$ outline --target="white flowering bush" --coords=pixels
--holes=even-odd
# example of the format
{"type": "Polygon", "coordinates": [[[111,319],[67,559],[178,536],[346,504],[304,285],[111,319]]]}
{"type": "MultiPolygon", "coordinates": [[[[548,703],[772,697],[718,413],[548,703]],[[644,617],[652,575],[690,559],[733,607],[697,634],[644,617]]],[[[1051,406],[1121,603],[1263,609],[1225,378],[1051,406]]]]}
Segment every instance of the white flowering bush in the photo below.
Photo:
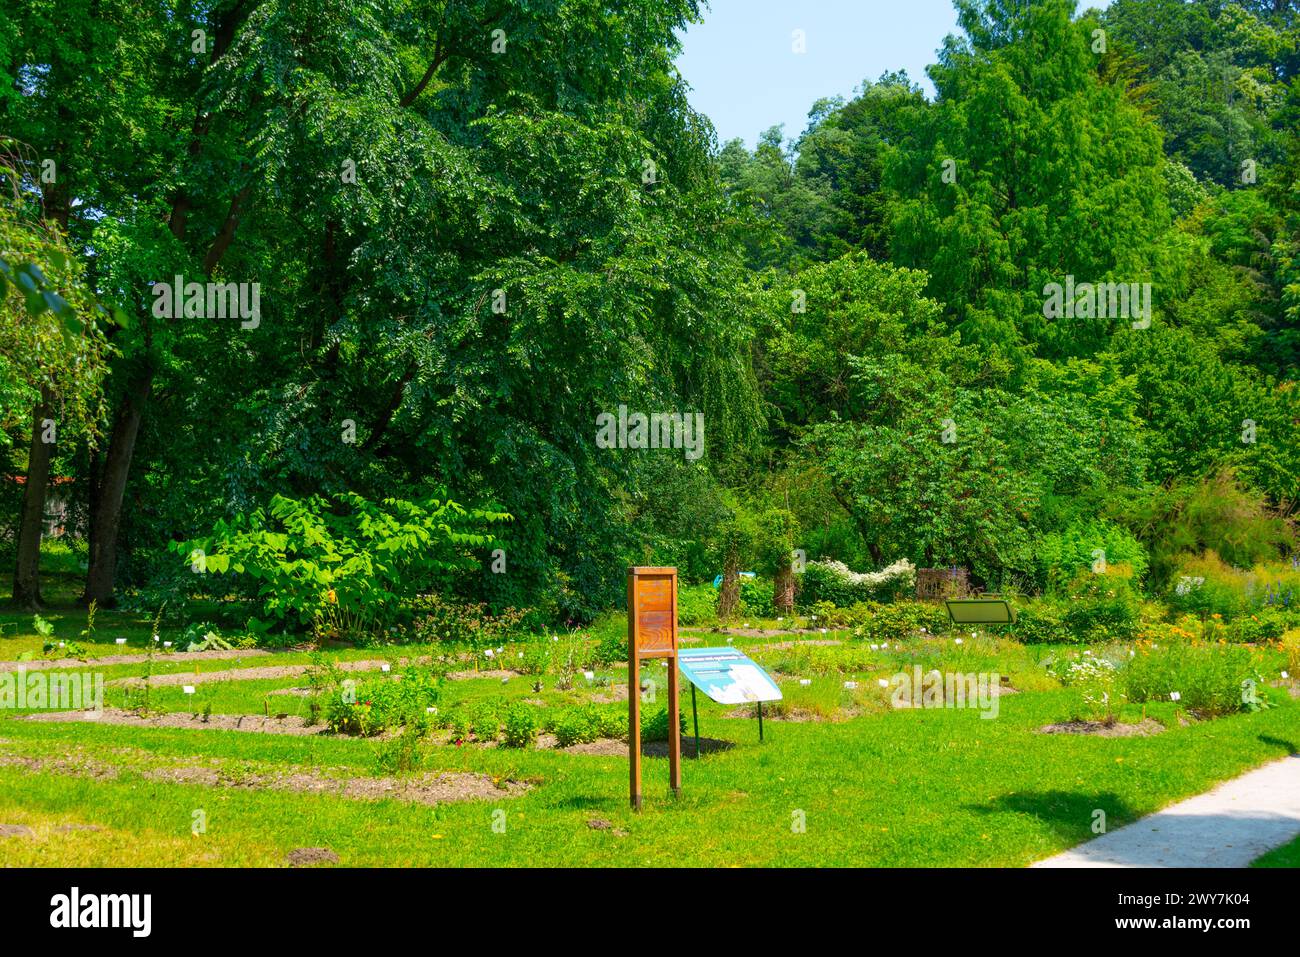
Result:
{"type": "Polygon", "coordinates": [[[1078,688],[1081,699],[1090,717],[1109,723],[1116,719],[1118,708],[1127,700],[1120,683],[1120,668],[1114,661],[1085,651],[1080,657],[1060,661],[1053,670],[1065,686],[1078,688]]]}
{"type": "Polygon", "coordinates": [[[908,559],[902,558],[876,572],[855,572],[842,562],[832,559],[809,562],[802,576],[800,604],[807,607],[823,601],[838,607],[846,608],[860,602],[891,600],[910,594],[915,590],[916,568],[908,559]]]}

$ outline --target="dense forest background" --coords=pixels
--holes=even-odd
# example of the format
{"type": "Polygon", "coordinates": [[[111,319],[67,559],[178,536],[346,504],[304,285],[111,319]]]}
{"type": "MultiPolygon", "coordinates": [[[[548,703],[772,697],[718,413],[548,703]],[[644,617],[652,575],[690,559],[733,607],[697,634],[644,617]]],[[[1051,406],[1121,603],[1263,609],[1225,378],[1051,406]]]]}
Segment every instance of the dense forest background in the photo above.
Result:
{"type": "Polygon", "coordinates": [[[1290,556],[1300,469],[1300,1],[1117,0],[1104,12],[1077,9],[1073,0],[957,0],[961,35],[946,38],[931,69],[933,100],[902,72],[865,81],[854,97],[813,103],[805,131],[719,144],[674,66],[680,30],[707,11],[691,0],[621,3],[592,0],[161,0],[2,0],[0,17],[0,164],[7,172],[0,241],[0,433],[3,539],[20,603],[41,600],[32,533],[56,492],[85,541],[85,599],[145,608],[206,585],[173,547],[282,496],[441,497],[514,519],[495,529],[507,563],[459,568],[448,584],[464,597],[580,621],[621,600],[627,563],[677,565],[694,582],[745,568],[787,583],[801,555],[875,569],[901,558],[926,567],[964,566],[986,588],[1037,593],[1103,551],[1154,591],[1167,589],[1192,555],[1245,567],[1290,556]],[[619,409],[704,414],[704,454],[600,447],[596,418],[619,409]],[[188,280],[260,284],[259,320],[157,317],[151,283],[188,280]],[[1081,304],[1052,316],[1049,288],[1148,287],[1150,315],[1104,315],[1081,304]]]}

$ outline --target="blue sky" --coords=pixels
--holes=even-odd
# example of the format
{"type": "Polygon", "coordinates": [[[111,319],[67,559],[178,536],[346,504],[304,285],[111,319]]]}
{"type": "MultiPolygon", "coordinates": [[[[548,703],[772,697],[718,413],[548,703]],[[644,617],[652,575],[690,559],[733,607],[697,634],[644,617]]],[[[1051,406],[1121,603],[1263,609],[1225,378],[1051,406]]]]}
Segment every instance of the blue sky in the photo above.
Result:
{"type": "MultiPolygon", "coordinates": [[[[787,139],[803,132],[810,107],[819,97],[837,95],[848,97],[864,79],[876,80],[883,71],[903,69],[930,94],[934,93],[925,72],[946,34],[958,32],[952,0],[709,0],[703,23],[691,26],[683,37],[683,52],[677,64],[692,87],[691,103],[714,122],[720,143],[739,136],[752,148],[762,130],[783,122],[787,139]],[[792,32],[797,29],[805,31],[806,53],[792,53],[792,32]]],[[[1110,0],[1081,1],[1080,8],[1107,6],[1110,0]]]]}

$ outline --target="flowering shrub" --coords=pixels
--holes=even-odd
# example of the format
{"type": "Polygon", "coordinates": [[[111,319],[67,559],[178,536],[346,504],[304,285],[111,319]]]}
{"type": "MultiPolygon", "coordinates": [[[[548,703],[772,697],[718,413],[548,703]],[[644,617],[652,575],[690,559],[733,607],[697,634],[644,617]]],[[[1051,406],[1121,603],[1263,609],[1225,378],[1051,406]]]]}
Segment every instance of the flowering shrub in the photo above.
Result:
{"type": "Polygon", "coordinates": [[[1224,636],[1231,641],[1255,644],[1278,640],[1290,629],[1300,625],[1300,608],[1293,610],[1271,606],[1265,606],[1256,612],[1240,616],[1224,628],[1224,636]]]}
{"type": "Polygon", "coordinates": [[[1077,658],[1061,659],[1052,669],[1065,686],[1077,688],[1091,717],[1110,723],[1115,720],[1117,710],[1123,703],[1125,694],[1120,685],[1120,667],[1111,659],[1086,651],[1077,658]]]}
{"type": "Polygon", "coordinates": [[[1243,616],[1265,612],[1300,613],[1300,570],[1294,561],[1260,563],[1249,569],[1231,567],[1212,550],[1199,556],[1185,555],[1181,559],[1168,591],[1168,604],[1177,609],[1206,619],[1217,614],[1227,623],[1243,616]]]}
{"type": "Polygon", "coordinates": [[[842,608],[866,601],[894,600],[914,593],[916,577],[915,567],[906,559],[900,559],[878,572],[860,573],[852,572],[844,563],[834,560],[814,561],[808,563],[802,576],[800,588],[800,604],[806,608],[823,600],[842,608]]]}

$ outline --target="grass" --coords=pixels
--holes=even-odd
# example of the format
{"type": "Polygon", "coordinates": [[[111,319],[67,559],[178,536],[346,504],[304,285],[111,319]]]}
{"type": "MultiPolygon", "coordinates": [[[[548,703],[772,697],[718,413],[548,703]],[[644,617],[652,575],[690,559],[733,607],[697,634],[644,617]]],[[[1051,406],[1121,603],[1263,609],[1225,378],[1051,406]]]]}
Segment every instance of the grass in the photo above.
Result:
{"type": "MultiPolygon", "coordinates": [[[[1090,839],[1095,808],[1114,828],[1300,747],[1300,706],[1281,693],[1267,711],[1187,723],[1172,702],[1124,706],[1121,721],[1152,717],[1167,727],[1159,736],[1121,738],[1039,734],[1037,728],[1082,715],[1079,690],[1061,687],[1044,665],[1062,649],[1026,646],[988,636],[916,638],[875,650],[843,629],[803,636],[731,638],[779,679],[787,700],[767,709],[766,740],[759,744],[756,723],[700,696],[700,734],[733,744],[696,760],[684,740],[684,789],[677,800],[668,795],[666,759],[645,758],[645,810],[635,815],[628,809],[626,756],[419,742],[411,744],[421,773],[467,772],[533,784],[522,796],[429,805],[250,787],[217,787],[149,774],[161,764],[246,772],[257,780],[299,768],[360,777],[391,776],[397,740],[25,721],[11,710],[0,717],[0,823],[27,825],[36,837],[0,839],[0,866],[280,866],[293,848],[330,847],[349,866],[1021,866],[1090,839]],[[1019,693],[998,698],[998,718],[985,720],[976,709],[890,709],[878,680],[916,667],[1006,674],[1019,693]],[[48,766],[78,754],[100,763],[99,774],[62,772],[48,766]],[[190,833],[196,810],[207,818],[205,833],[190,833]],[[776,646],[797,637],[838,644],[776,646]],[[492,826],[498,809],[506,814],[505,833],[492,826]]],[[[307,675],[238,681],[239,670],[270,665],[312,663],[307,651],[181,662],[166,654],[112,666],[65,660],[56,671],[102,673],[108,681],[143,674],[234,672],[232,680],[198,682],[191,698],[178,685],[152,688],[151,709],[222,714],[307,713],[306,698],[269,692],[308,685],[307,675]]],[[[607,699],[627,674],[618,664],[591,667],[590,649],[624,625],[615,615],[602,622],[580,655],[594,680],[579,674],[562,690],[556,673],[443,682],[439,712],[527,699],[546,716],[587,703],[617,713],[627,705],[607,699]]],[[[388,659],[431,655],[445,671],[520,665],[545,648],[521,636],[491,660],[469,648],[415,647],[328,650],[331,660],[388,659]]],[[[111,638],[123,635],[138,652],[151,637],[147,618],[103,611],[89,654],[120,654],[111,638]]],[[[0,661],[41,647],[29,615],[3,611],[0,661]]],[[[70,608],[49,617],[59,637],[77,640],[85,615],[70,608]]],[[[1262,857],[1257,866],[1297,866],[1300,841],[1262,857]]],[[[1269,650],[1262,660],[1269,676],[1287,666],[1281,653],[1269,650]]],[[[113,686],[108,704],[125,703],[125,688],[113,686]]],[[[702,634],[698,644],[722,644],[727,638],[702,634]]],[[[690,719],[689,691],[681,706],[690,719]]],[[[164,640],[181,629],[164,626],[164,640]]]]}
{"type": "Polygon", "coordinates": [[[1291,842],[1275,849],[1255,860],[1250,866],[1260,868],[1293,868],[1300,867],[1300,835],[1291,842]]]}
{"type": "MultiPolygon", "coordinates": [[[[1300,708],[1292,705],[1180,727],[1171,704],[1149,706],[1147,713],[1171,726],[1156,737],[1107,739],[1037,734],[1035,728],[1070,716],[1079,706],[1073,691],[1058,688],[1006,696],[994,721],[973,710],[870,711],[841,722],[770,722],[762,746],[754,722],[725,716],[731,709],[701,699],[701,735],[733,741],[733,749],[685,761],[683,795],[668,798],[666,760],[645,760],[646,810],[635,816],[627,808],[626,758],[529,750],[425,745],[421,763],[431,770],[470,771],[537,784],[520,798],[427,806],[149,780],[132,775],[141,753],[186,762],[241,762],[252,768],[329,767],[360,775],[379,775],[383,741],[0,720],[0,755],[58,758],[79,747],[109,758],[120,771],[115,779],[77,777],[0,765],[0,822],[32,825],[38,838],[0,842],[0,864],[278,865],[294,847],[328,846],[348,865],[799,865],[914,866],[1022,865],[1088,839],[1095,807],[1116,827],[1288,751],[1300,737],[1300,708]],[[192,813],[201,808],[207,814],[208,833],[191,836],[192,813]],[[73,821],[103,827],[103,832],[60,832],[56,827],[73,821]],[[629,836],[587,826],[593,818],[604,818],[629,836]],[[506,833],[492,830],[492,810],[506,811],[506,833]],[[806,832],[791,831],[796,812],[804,813],[806,832]]],[[[541,698],[549,709],[588,700],[603,688],[556,691],[550,675],[541,694],[532,691],[533,677],[446,682],[443,707],[493,698],[541,698]]],[[[213,697],[213,710],[261,713],[266,691],[298,680],[231,682],[198,688],[213,697]]],[[[824,648],[816,649],[827,675],[811,678],[842,703],[842,678],[824,648]]],[[[161,706],[195,711],[176,688],[159,688],[153,694],[161,706]]],[[[850,646],[841,664],[867,665],[850,646]]]]}

